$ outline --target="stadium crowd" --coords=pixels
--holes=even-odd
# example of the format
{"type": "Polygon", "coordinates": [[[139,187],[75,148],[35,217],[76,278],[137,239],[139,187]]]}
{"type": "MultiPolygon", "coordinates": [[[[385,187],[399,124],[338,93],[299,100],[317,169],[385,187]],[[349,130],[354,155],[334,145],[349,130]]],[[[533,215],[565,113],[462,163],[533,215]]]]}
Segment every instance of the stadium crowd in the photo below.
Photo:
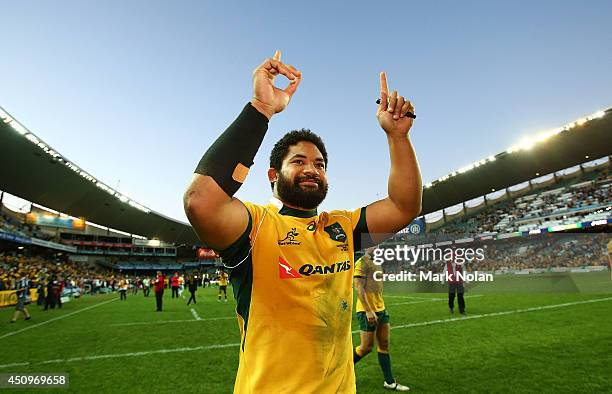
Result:
{"type": "Polygon", "coordinates": [[[598,173],[594,179],[563,186],[554,186],[547,190],[534,193],[509,201],[502,202],[486,208],[474,215],[458,218],[433,231],[444,234],[463,235],[475,235],[491,233],[508,233],[518,231],[527,231],[544,227],[548,227],[582,221],[594,220],[612,217],[612,210],[604,211],[612,205],[612,177],[607,168],[598,173]]]}
{"type": "MultiPolygon", "coordinates": [[[[130,292],[134,294],[151,286],[154,276],[145,274],[124,274],[99,266],[84,265],[69,261],[51,261],[42,257],[31,257],[4,255],[0,253],[0,291],[9,290],[15,290],[17,281],[25,275],[30,281],[30,288],[37,288],[41,287],[45,289],[49,282],[57,281],[61,287],[61,294],[66,295],[96,294],[100,293],[115,292],[118,288],[121,280],[127,285],[130,292]]],[[[187,277],[182,273],[176,273],[166,276],[165,288],[176,287],[183,288],[187,277]]],[[[198,286],[206,286],[211,285],[212,275],[192,272],[198,281],[198,286]]]]}
{"type": "Polygon", "coordinates": [[[36,225],[27,224],[13,216],[0,211],[0,230],[16,235],[24,237],[32,237],[48,241],[58,242],[59,238],[55,235],[43,231],[40,226],[36,225]]]}
{"type": "Polygon", "coordinates": [[[86,285],[90,285],[97,280],[105,283],[109,283],[113,280],[112,273],[89,267],[83,267],[73,262],[67,261],[57,262],[51,261],[42,257],[28,257],[22,256],[0,255],[0,290],[10,290],[15,288],[15,284],[18,279],[24,275],[30,279],[32,287],[46,286],[49,281],[55,280],[61,283],[62,289],[66,289],[70,293],[79,289],[85,289],[86,285]]]}
{"type": "MultiPolygon", "coordinates": [[[[609,262],[607,256],[607,244],[612,238],[608,233],[592,234],[583,234],[574,233],[570,234],[536,235],[528,237],[518,237],[503,240],[467,243],[459,245],[460,248],[483,249],[484,260],[480,261],[474,261],[465,264],[466,270],[491,272],[499,270],[506,271],[517,271],[529,269],[578,268],[593,266],[600,266],[609,267],[609,262]]],[[[406,261],[385,261],[385,272],[390,273],[404,271],[416,272],[420,270],[425,271],[440,272],[444,270],[445,264],[444,260],[428,260],[420,258],[414,265],[406,261]]],[[[443,250],[446,246],[440,246],[443,250]]]]}

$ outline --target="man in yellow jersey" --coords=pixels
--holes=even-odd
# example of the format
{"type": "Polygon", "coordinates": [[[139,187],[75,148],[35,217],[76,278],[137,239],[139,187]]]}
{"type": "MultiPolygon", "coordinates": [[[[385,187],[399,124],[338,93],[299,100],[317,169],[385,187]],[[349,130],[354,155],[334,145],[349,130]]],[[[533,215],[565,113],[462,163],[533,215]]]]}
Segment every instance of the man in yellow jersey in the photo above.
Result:
{"type": "Polygon", "coordinates": [[[219,287],[218,298],[218,302],[221,302],[222,293],[224,296],[225,302],[227,302],[227,291],[228,279],[229,277],[227,273],[225,272],[223,267],[219,267],[218,283],[219,287]]]}
{"type": "MultiPolygon", "coordinates": [[[[380,75],[381,98],[376,115],[388,141],[391,169],[388,185],[388,197],[356,210],[316,211],[327,194],[327,153],[321,138],[307,130],[293,130],[276,143],[270,157],[269,180],[272,186],[273,199],[266,206],[243,202],[233,197],[246,178],[273,115],[284,110],[300,84],[302,73],[292,66],[282,63],[278,50],[272,58],[267,59],[253,71],[253,97],[237,118],[205,153],[198,165],[184,198],[186,213],[201,241],[218,251],[228,269],[236,300],[241,339],[238,370],[234,388],[234,393],[354,393],[356,389],[352,357],[351,325],[354,252],[362,248],[362,242],[379,242],[385,237],[375,234],[394,233],[403,228],[420,212],[422,188],[419,167],[408,134],[415,116],[412,104],[394,91],[389,95],[385,74],[380,75]],[[291,81],[285,89],[274,87],[274,79],[281,74],[291,81]]],[[[351,113],[352,105],[347,101],[334,109],[341,117],[351,113]]]]}
{"type": "MultiPolygon", "coordinates": [[[[382,273],[382,266],[374,263],[371,255],[373,248],[369,248],[364,256],[355,263],[354,282],[357,295],[356,311],[360,329],[360,345],[355,348],[353,355],[354,364],[371,352],[376,338],[377,346],[378,360],[384,376],[383,387],[390,390],[405,392],[411,390],[406,386],[402,385],[395,381],[392,371],[389,353],[390,325],[389,315],[386,310],[383,298],[383,285],[382,281],[374,279],[376,271],[382,273]]],[[[376,278],[383,278],[379,273],[376,278]]]]}

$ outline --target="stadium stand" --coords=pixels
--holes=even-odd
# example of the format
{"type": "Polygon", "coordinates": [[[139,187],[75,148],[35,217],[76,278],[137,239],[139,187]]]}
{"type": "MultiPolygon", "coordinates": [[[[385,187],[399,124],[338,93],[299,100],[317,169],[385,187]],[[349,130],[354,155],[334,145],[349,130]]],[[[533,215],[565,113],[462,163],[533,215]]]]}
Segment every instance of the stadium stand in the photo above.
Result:
{"type": "Polygon", "coordinates": [[[473,236],[528,231],[582,222],[604,220],[612,217],[612,177],[609,171],[611,161],[607,161],[591,172],[580,174],[569,179],[562,179],[550,185],[540,188],[532,188],[520,197],[512,198],[509,194],[501,201],[488,205],[483,203],[469,214],[443,223],[433,223],[429,224],[430,231],[451,234],[473,236]]]}

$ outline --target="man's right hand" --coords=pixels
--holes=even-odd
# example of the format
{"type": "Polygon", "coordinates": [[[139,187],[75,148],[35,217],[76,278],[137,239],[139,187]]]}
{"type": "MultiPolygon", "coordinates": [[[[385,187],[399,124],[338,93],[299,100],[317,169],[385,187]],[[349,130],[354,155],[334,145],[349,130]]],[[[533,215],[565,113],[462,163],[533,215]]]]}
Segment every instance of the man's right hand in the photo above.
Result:
{"type": "Polygon", "coordinates": [[[284,110],[289,103],[293,95],[297,89],[301,81],[301,72],[290,65],[280,62],[281,55],[280,51],[276,51],[272,59],[267,59],[253,71],[253,96],[251,103],[255,108],[269,119],[275,114],[284,110]],[[274,87],[274,78],[279,74],[283,75],[291,81],[285,90],[274,87]]]}
{"type": "Polygon", "coordinates": [[[375,312],[370,311],[366,311],[366,316],[368,323],[369,326],[373,326],[377,324],[377,320],[378,320],[375,312]]]}

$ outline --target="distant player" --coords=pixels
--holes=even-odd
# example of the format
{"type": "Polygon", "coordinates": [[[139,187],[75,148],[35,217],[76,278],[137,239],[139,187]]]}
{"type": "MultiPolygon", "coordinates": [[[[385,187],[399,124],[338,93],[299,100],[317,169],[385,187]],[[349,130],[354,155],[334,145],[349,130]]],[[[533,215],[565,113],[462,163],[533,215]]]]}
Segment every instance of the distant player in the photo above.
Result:
{"type": "Polygon", "coordinates": [[[122,277],[119,283],[119,286],[120,300],[127,300],[127,293],[129,285],[127,279],[122,277]]]}
{"type": "Polygon", "coordinates": [[[450,313],[454,313],[454,306],[455,294],[457,297],[459,310],[460,314],[465,314],[464,283],[462,265],[452,261],[448,261],[446,264],[446,270],[448,274],[448,289],[449,293],[448,304],[450,313]]]}
{"type": "Polygon", "coordinates": [[[218,302],[221,302],[222,293],[224,296],[225,302],[227,302],[227,288],[229,277],[227,273],[225,272],[223,267],[220,267],[219,270],[218,278],[219,286],[218,298],[218,302]]]}
{"type": "Polygon", "coordinates": [[[17,300],[16,309],[13,317],[10,323],[15,323],[21,312],[25,315],[24,320],[30,320],[31,316],[26,306],[25,306],[28,302],[29,297],[30,293],[30,282],[26,273],[22,273],[19,279],[16,284],[16,294],[17,300]]]}
{"type": "Polygon", "coordinates": [[[384,389],[404,392],[409,391],[409,387],[402,385],[395,381],[392,371],[389,353],[390,331],[389,315],[386,310],[383,298],[383,286],[382,281],[374,280],[374,273],[382,270],[381,266],[374,264],[372,257],[373,248],[369,248],[363,257],[355,263],[354,282],[357,295],[356,310],[360,328],[360,345],[354,349],[353,359],[355,363],[371,352],[376,336],[378,359],[385,380],[383,384],[384,389]]]}

